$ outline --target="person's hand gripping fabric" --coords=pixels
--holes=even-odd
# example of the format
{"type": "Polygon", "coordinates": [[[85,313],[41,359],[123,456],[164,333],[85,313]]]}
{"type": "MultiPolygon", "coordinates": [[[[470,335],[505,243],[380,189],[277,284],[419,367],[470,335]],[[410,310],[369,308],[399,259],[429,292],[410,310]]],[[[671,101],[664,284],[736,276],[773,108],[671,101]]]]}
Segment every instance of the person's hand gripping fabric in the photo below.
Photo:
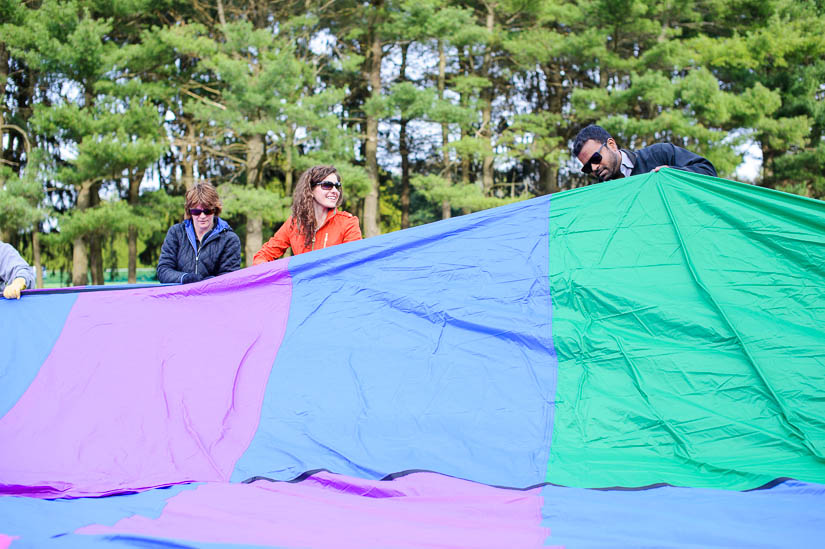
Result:
{"type": "Polygon", "coordinates": [[[9,299],[18,299],[21,297],[21,293],[26,287],[26,283],[25,279],[21,277],[17,277],[9,284],[4,288],[3,293],[4,298],[9,299]]]}

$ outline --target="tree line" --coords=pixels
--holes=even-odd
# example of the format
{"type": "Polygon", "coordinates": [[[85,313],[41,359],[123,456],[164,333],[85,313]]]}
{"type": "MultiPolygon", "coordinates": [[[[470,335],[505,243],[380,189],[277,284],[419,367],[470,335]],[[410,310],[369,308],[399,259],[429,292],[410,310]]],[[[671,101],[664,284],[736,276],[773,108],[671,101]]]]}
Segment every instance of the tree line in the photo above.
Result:
{"type": "Polygon", "coordinates": [[[757,184],[822,199],[825,192],[825,3],[820,0],[523,0],[438,1],[432,0],[311,1],[223,0],[0,0],[0,146],[0,232],[39,265],[43,260],[71,271],[73,285],[103,284],[105,268],[117,265],[116,242],[126,242],[130,282],[139,264],[154,265],[167,228],[182,217],[184,190],[201,180],[218,186],[226,217],[243,240],[245,263],[287,217],[294,183],[302,170],[319,163],[336,165],[343,176],[347,209],[360,217],[365,237],[586,184],[569,152],[569,143],[581,127],[594,122],[606,128],[625,147],[636,148],[666,140],[709,158],[723,177],[734,178],[746,144],[758,147],[762,158],[757,184]]]}

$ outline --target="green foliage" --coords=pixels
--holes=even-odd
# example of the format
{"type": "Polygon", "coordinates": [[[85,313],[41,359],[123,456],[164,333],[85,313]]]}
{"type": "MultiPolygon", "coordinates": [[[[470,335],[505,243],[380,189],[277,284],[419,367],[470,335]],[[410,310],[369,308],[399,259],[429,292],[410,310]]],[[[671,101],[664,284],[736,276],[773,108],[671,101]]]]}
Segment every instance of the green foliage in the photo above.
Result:
{"type": "Polygon", "coordinates": [[[166,230],[173,224],[183,220],[185,201],[180,197],[169,195],[163,188],[153,191],[148,191],[141,194],[137,205],[133,206],[133,212],[136,217],[137,227],[142,235],[147,236],[158,233],[166,234],[166,230]]]}
{"type": "Polygon", "coordinates": [[[504,0],[497,2],[458,2],[439,0],[390,0],[377,4],[346,0],[328,3],[225,4],[226,25],[200,5],[166,0],[44,0],[40,2],[0,0],[0,42],[10,57],[4,69],[2,156],[0,179],[0,227],[24,233],[39,225],[58,228],[55,236],[43,236],[44,253],[54,262],[69,260],[73,235],[85,235],[120,251],[129,225],[139,228],[141,259],[148,264],[155,260],[167,227],[182,218],[182,192],[198,179],[219,184],[227,215],[235,223],[259,215],[270,228],[285,219],[289,208],[286,183],[314,164],[334,164],[343,176],[347,210],[361,213],[371,184],[365,169],[367,117],[378,118],[378,170],[382,175],[378,213],[383,231],[400,228],[402,213],[413,225],[438,219],[445,200],[454,214],[503,204],[502,190],[523,196],[576,186],[578,165],[567,148],[580,127],[592,122],[605,126],[623,146],[634,148],[669,140],[709,157],[722,176],[734,176],[748,145],[759,147],[763,160],[757,183],[814,197],[825,197],[825,11],[821,2],[804,0],[690,0],[664,3],[652,0],[504,0]],[[402,199],[402,177],[385,175],[398,172],[400,121],[407,122],[407,165],[414,189],[402,199]],[[379,90],[368,81],[373,36],[381,39],[383,62],[379,90]],[[75,202],[81,190],[92,193],[88,209],[81,212],[75,202]],[[152,190],[142,187],[136,205],[130,206],[142,178],[152,190]],[[401,49],[407,52],[405,75],[400,74],[401,49]]]}
{"type": "Polygon", "coordinates": [[[143,220],[132,211],[128,204],[123,201],[103,201],[99,206],[82,210],[72,210],[65,214],[57,215],[61,236],[67,243],[80,236],[97,235],[101,236],[126,232],[130,225],[139,225],[143,220]]]}
{"type": "Polygon", "coordinates": [[[401,229],[401,211],[397,194],[393,192],[394,183],[391,179],[380,185],[380,194],[379,211],[381,219],[381,224],[382,232],[391,232],[401,229]]]}
{"type": "Polygon", "coordinates": [[[43,191],[42,183],[37,177],[36,165],[43,160],[44,154],[42,150],[31,151],[32,163],[20,176],[9,167],[0,165],[0,230],[15,232],[39,230],[39,224],[48,216],[48,210],[43,204],[45,195],[43,191]]]}
{"type": "Polygon", "coordinates": [[[18,26],[26,15],[26,10],[23,4],[20,0],[0,0],[0,21],[10,23],[18,26]]]}
{"type": "Polygon", "coordinates": [[[349,202],[355,199],[362,198],[367,194],[370,185],[368,177],[363,167],[346,164],[334,164],[339,172],[344,190],[345,201],[349,202]]]}
{"type": "Polygon", "coordinates": [[[0,229],[12,232],[29,231],[45,218],[46,212],[38,207],[43,197],[41,183],[26,178],[22,179],[16,176],[9,167],[0,166],[0,229]]]}
{"type": "Polygon", "coordinates": [[[103,37],[112,30],[112,20],[92,18],[80,1],[45,0],[38,9],[30,10],[18,19],[18,24],[4,25],[0,31],[0,39],[7,43],[10,51],[32,67],[42,71],[84,83],[89,82],[103,75],[108,68],[107,58],[117,46],[113,43],[104,41],[103,37]]]}
{"type": "Polygon", "coordinates": [[[561,136],[554,130],[564,121],[560,114],[546,112],[528,113],[514,116],[513,124],[502,133],[502,142],[506,142],[513,158],[522,159],[540,159],[551,165],[558,166],[560,162],[558,156],[559,151],[565,148],[566,144],[561,136]]]}
{"type": "Polygon", "coordinates": [[[501,198],[493,196],[486,196],[478,185],[472,184],[456,185],[436,175],[414,176],[410,184],[431,203],[439,205],[445,201],[449,202],[453,207],[465,210],[470,212],[483,210],[516,202],[529,198],[529,196],[521,196],[510,198],[501,198]]]}
{"type": "Polygon", "coordinates": [[[400,118],[409,119],[423,118],[431,111],[435,98],[435,94],[433,90],[429,89],[421,89],[411,82],[401,82],[392,86],[387,102],[397,113],[400,118]]]}
{"type": "Polygon", "coordinates": [[[260,216],[266,223],[279,223],[285,221],[289,214],[289,208],[291,204],[291,198],[284,198],[279,192],[261,188],[228,183],[217,187],[223,203],[223,215],[228,217],[237,215],[250,216],[260,216]]]}

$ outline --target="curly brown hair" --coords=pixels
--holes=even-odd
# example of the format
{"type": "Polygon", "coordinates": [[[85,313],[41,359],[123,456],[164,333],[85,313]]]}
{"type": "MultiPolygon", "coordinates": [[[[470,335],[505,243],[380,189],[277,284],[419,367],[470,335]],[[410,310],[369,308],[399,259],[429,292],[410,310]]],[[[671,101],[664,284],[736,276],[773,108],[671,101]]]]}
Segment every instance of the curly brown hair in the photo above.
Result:
{"type": "Polygon", "coordinates": [[[185,210],[184,219],[191,219],[189,209],[199,204],[205,208],[214,210],[214,215],[219,215],[222,207],[222,203],[214,186],[207,182],[196,184],[187,191],[185,197],[185,210]]]}
{"type": "MultiPolygon", "coordinates": [[[[335,174],[339,183],[341,182],[341,177],[336,168],[330,165],[319,165],[308,169],[301,175],[294,189],[292,208],[292,223],[297,225],[305,241],[305,246],[310,246],[317,229],[312,191],[313,184],[319,183],[331,174],[335,174]]],[[[343,201],[343,188],[341,188],[336,206],[340,206],[343,201]]]]}

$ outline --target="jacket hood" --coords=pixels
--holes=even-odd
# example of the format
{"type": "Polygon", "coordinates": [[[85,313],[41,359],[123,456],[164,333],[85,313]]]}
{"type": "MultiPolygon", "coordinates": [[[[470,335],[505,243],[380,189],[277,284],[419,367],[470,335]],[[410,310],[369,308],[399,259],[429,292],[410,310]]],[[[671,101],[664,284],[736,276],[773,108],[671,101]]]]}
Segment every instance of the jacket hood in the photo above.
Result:
{"type": "MultiPolygon", "coordinates": [[[[212,230],[217,233],[226,230],[232,230],[231,226],[224,220],[216,215],[216,225],[212,230]]],[[[190,229],[194,232],[193,225],[191,219],[184,220],[184,225],[188,233],[190,229]]]]}
{"type": "MultiPolygon", "coordinates": [[[[232,230],[231,226],[224,220],[217,216],[215,218],[216,222],[211,233],[204,242],[204,244],[215,236],[223,232],[232,230]]],[[[184,228],[190,243],[196,251],[198,248],[197,243],[197,239],[191,219],[184,219],[184,228]]]]}

